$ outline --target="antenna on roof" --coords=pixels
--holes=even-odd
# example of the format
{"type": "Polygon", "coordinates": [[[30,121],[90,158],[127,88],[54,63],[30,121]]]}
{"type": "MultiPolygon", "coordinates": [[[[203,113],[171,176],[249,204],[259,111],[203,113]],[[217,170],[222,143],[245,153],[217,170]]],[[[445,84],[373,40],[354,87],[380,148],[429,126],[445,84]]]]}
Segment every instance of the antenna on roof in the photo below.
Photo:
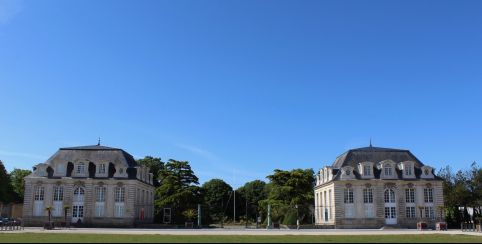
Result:
{"type": "Polygon", "coordinates": [[[372,147],[372,138],[370,138],[370,147],[372,147]]]}
{"type": "Polygon", "coordinates": [[[101,140],[100,136],[98,139],[98,143],[97,146],[100,146],[101,140]]]}

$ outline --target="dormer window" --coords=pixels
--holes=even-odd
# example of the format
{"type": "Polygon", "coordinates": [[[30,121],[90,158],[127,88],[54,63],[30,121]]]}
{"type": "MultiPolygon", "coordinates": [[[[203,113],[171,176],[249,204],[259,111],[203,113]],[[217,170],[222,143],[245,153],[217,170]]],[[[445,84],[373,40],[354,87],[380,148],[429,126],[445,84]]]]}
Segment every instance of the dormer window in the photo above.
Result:
{"type": "Polygon", "coordinates": [[[428,176],[430,172],[429,173],[429,169],[425,169],[424,172],[425,175],[428,176]]]}
{"type": "Polygon", "coordinates": [[[363,166],[363,175],[366,176],[371,176],[371,169],[372,167],[368,165],[364,165],[366,166],[363,166]]]}
{"type": "Polygon", "coordinates": [[[99,175],[103,175],[106,174],[106,164],[99,164],[97,168],[98,169],[98,173],[99,175]]]}
{"type": "Polygon", "coordinates": [[[405,171],[405,175],[407,176],[411,176],[412,174],[412,168],[410,164],[405,164],[404,166],[405,170],[403,171],[405,171]]]}
{"type": "Polygon", "coordinates": [[[85,172],[85,164],[81,162],[77,164],[76,169],[76,174],[79,175],[83,175],[85,172]]]}
{"type": "Polygon", "coordinates": [[[347,176],[350,176],[351,172],[350,170],[346,170],[345,173],[347,176]]]}
{"type": "Polygon", "coordinates": [[[120,168],[119,173],[119,174],[123,175],[121,174],[124,174],[124,169],[122,168],[120,168]]]}
{"type": "Polygon", "coordinates": [[[384,170],[385,176],[392,176],[392,168],[390,164],[388,164],[384,166],[384,170]]]}

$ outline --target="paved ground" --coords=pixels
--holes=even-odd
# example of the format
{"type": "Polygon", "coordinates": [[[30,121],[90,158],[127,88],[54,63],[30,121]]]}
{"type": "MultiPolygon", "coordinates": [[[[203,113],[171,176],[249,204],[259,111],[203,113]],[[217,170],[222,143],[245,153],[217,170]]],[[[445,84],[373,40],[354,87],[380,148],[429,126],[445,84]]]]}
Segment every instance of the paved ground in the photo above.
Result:
{"type": "Polygon", "coordinates": [[[392,229],[388,230],[359,229],[353,230],[305,230],[276,230],[254,229],[196,229],[192,230],[178,229],[133,229],[87,228],[76,228],[56,230],[45,230],[41,228],[25,228],[25,230],[12,232],[10,231],[7,233],[51,233],[100,234],[119,234],[142,235],[146,234],[157,235],[321,235],[319,236],[328,235],[391,235],[436,234],[449,234],[447,235],[462,234],[473,235],[482,237],[482,233],[470,232],[463,232],[459,230],[439,231],[435,231],[429,230],[425,231],[421,231],[405,229],[396,230],[392,229]]]}

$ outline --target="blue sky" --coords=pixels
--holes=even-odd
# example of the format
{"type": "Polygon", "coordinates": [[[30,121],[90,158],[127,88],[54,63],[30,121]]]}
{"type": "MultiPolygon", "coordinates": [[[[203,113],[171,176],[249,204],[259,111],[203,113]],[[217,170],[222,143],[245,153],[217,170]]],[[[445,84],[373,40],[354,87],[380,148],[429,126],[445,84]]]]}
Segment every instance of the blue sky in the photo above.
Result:
{"type": "Polygon", "coordinates": [[[333,162],[336,157],[348,149],[368,146],[371,137],[375,146],[409,149],[424,163],[439,168],[449,164],[456,169],[467,169],[471,162],[482,160],[482,1],[204,1],[106,0],[100,1],[0,0],[0,158],[8,169],[27,168],[44,161],[60,147],[96,144],[100,135],[103,145],[122,148],[138,158],[147,155],[190,161],[201,182],[214,178],[222,178],[236,187],[249,180],[262,179],[276,169],[311,168],[318,169],[333,162]]]}

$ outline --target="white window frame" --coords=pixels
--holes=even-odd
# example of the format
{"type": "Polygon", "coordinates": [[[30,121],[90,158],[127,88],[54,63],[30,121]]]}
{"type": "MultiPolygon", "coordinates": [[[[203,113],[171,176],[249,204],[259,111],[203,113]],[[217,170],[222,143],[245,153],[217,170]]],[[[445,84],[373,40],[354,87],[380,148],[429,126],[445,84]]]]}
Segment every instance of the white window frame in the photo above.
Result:
{"type": "Polygon", "coordinates": [[[351,188],[345,188],[344,191],[344,203],[347,204],[353,204],[354,202],[354,196],[353,189],[351,188]]]}
{"type": "Polygon", "coordinates": [[[434,208],[433,206],[425,206],[425,216],[424,214],[425,218],[430,219],[435,219],[435,215],[434,208]]]}
{"type": "Polygon", "coordinates": [[[415,189],[413,188],[406,188],[405,191],[406,198],[405,202],[408,203],[415,203],[416,201],[415,189]]]}
{"type": "Polygon", "coordinates": [[[106,191],[106,187],[102,186],[97,186],[95,189],[95,216],[98,217],[104,217],[105,213],[105,203],[106,191]]]}
{"type": "Polygon", "coordinates": [[[373,202],[373,192],[372,188],[366,188],[364,189],[363,190],[363,195],[364,203],[367,204],[372,204],[373,202]]]}
{"type": "Polygon", "coordinates": [[[389,164],[385,165],[384,166],[384,172],[385,176],[391,176],[389,177],[393,176],[393,169],[392,169],[393,167],[389,164]]]}
{"type": "Polygon", "coordinates": [[[97,169],[97,173],[99,176],[106,175],[107,173],[107,167],[105,163],[100,163],[99,165],[98,163],[97,169]]]}
{"type": "Polygon", "coordinates": [[[427,203],[431,203],[435,202],[433,200],[433,188],[424,188],[424,202],[427,203]]]}
{"type": "Polygon", "coordinates": [[[369,165],[363,165],[363,175],[366,176],[371,176],[372,167],[369,165]]]}
{"type": "Polygon", "coordinates": [[[404,165],[404,171],[406,176],[412,176],[412,165],[408,163],[404,165]]]}
{"type": "Polygon", "coordinates": [[[384,202],[387,203],[396,203],[396,194],[394,190],[392,189],[386,189],[384,192],[384,202]],[[388,196],[387,194],[388,191],[388,196]]]}
{"type": "Polygon", "coordinates": [[[116,187],[115,190],[114,194],[115,198],[114,211],[114,217],[118,218],[122,218],[124,217],[125,207],[125,194],[126,192],[124,187],[116,187]]]}
{"type": "Polygon", "coordinates": [[[45,187],[41,186],[36,186],[34,192],[34,208],[33,212],[34,216],[44,216],[44,207],[45,191],[45,187]]]}
{"type": "Polygon", "coordinates": [[[406,218],[411,219],[415,219],[416,217],[416,207],[414,206],[406,206],[406,218]]]}
{"type": "Polygon", "coordinates": [[[75,165],[75,175],[78,176],[85,176],[86,174],[86,164],[84,162],[80,162],[75,165]]]}
{"type": "Polygon", "coordinates": [[[53,208],[52,216],[56,217],[60,217],[62,216],[63,204],[64,194],[64,190],[62,186],[54,186],[53,189],[53,208]]]}

